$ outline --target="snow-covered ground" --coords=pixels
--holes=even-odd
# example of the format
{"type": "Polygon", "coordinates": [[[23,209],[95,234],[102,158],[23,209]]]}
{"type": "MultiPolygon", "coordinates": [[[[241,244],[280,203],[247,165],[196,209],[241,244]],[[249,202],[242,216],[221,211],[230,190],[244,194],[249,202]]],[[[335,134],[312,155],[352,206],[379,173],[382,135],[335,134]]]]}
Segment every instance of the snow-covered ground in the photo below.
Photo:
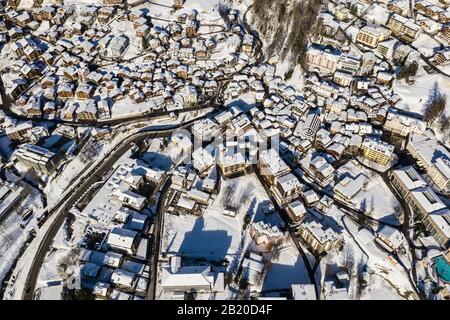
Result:
{"type": "MultiPolygon", "coordinates": [[[[422,68],[419,68],[416,81],[413,85],[409,85],[404,81],[397,81],[394,85],[394,91],[401,96],[402,100],[396,107],[423,115],[424,108],[431,91],[436,83],[441,93],[446,93],[450,88],[450,79],[437,74],[428,75],[422,68]]],[[[450,103],[447,103],[446,113],[450,115],[450,103]]]]}
{"type": "MultiPolygon", "coordinates": [[[[358,245],[359,249],[353,246],[353,250],[362,250],[367,258],[365,260],[368,267],[368,272],[370,275],[370,279],[367,288],[372,289],[367,292],[366,299],[376,299],[381,297],[380,291],[387,291],[386,298],[391,297],[394,292],[392,289],[394,289],[398,298],[405,299],[410,299],[417,298],[409,280],[408,275],[403,267],[399,263],[395,264],[388,258],[388,254],[380,249],[373,241],[367,243],[361,236],[359,228],[352,220],[344,216],[345,225],[349,234],[353,236],[358,245]],[[376,285],[381,281],[380,277],[384,280],[382,285],[376,285]],[[374,296],[371,296],[371,292],[375,287],[374,296]],[[372,282],[376,282],[373,288],[372,282]]],[[[348,241],[346,245],[351,245],[352,242],[348,241]]]]}
{"type": "Polygon", "coordinates": [[[289,289],[292,284],[306,284],[311,283],[303,260],[291,238],[289,236],[285,243],[284,242],[281,249],[280,249],[278,258],[272,258],[269,268],[266,274],[262,288],[263,291],[282,289],[289,289]]]}

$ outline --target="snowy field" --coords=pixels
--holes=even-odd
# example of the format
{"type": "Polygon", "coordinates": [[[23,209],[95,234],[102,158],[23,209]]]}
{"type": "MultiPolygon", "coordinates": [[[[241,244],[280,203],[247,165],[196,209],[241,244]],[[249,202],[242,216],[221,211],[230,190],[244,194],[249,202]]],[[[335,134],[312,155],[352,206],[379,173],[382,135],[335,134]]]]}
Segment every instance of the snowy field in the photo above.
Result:
{"type": "Polygon", "coordinates": [[[303,260],[291,238],[289,237],[280,250],[280,254],[277,259],[273,258],[272,259],[269,269],[266,274],[262,288],[262,291],[282,289],[289,289],[292,284],[306,284],[311,283],[303,260]]]}
{"type": "MultiPolygon", "coordinates": [[[[416,79],[416,82],[412,85],[408,85],[404,80],[394,82],[393,90],[399,94],[402,99],[396,107],[408,111],[417,113],[423,115],[424,108],[428,100],[431,91],[436,84],[440,92],[444,94],[449,92],[450,88],[450,79],[449,79],[438,74],[433,74],[431,75],[427,74],[423,68],[419,68],[416,79]]],[[[446,113],[450,116],[450,102],[447,101],[446,113]]]]}

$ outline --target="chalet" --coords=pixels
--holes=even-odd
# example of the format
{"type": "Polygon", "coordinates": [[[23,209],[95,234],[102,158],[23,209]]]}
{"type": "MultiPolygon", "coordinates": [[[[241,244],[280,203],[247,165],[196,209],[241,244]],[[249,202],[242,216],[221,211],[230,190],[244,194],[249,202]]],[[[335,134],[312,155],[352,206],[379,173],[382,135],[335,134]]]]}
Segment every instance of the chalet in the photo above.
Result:
{"type": "Polygon", "coordinates": [[[75,103],[71,102],[63,109],[61,115],[62,119],[66,120],[67,121],[73,121],[74,119],[75,112],[78,107],[78,103],[75,103]]]}
{"type": "Polygon", "coordinates": [[[178,10],[182,8],[185,0],[173,0],[173,6],[175,10],[178,10]]]}
{"type": "Polygon", "coordinates": [[[197,34],[197,30],[198,26],[196,21],[194,20],[188,20],[186,23],[185,32],[186,30],[186,35],[189,37],[195,37],[197,34]]]}
{"type": "Polygon", "coordinates": [[[80,84],[77,88],[75,92],[75,95],[77,99],[82,100],[86,100],[91,98],[92,97],[93,87],[92,85],[86,84],[80,84]]]}
{"type": "Polygon", "coordinates": [[[195,47],[195,57],[198,59],[206,59],[208,58],[208,54],[207,47],[202,43],[197,43],[195,47]]]}
{"type": "Polygon", "coordinates": [[[273,245],[278,245],[284,241],[284,235],[277,225],[272,225],[271,223],[263,221],[259,221],[251,224],[250,231],[250,235],[257,245],[263,246],[267,248],[273,245]]]}
{"type": "Polygon", "coordinates": [[[440,65],[448,65],[450,62],[450,50],[449,48],[445,48],[447,49],[440,50],[435,53],[434,57],[434,61],[440,65]]]}
{"type": "Polygon", "coordinates": [[[79,105],[75,112],[78,121],[95,121],[97,118],[98,112],[95,100],[91,99],[88,100],[79,104],[79,105]]]}
{"type": "Polygon", "coordinates": [[[254,36],[250,34],[246,34],[244,37],[242,44],[242,50],[245,54],[250,55],[253,50],[254,42],[254,36]]]}
{"type": "Polygon", "coordinates": [[[72,98],[74,95],[74,85],[68,82],[64,82],[66,83],[61,83],[58,85],[57,94],[58,98],[63,99],[72,98]]]}
{"type": "Polygon", "coordinates": [[[126,2],[123,0],[103,0],[103,5],[112,6],[121,6],[126,2]]]}
{"type": "Polygon", "coordinates": [[[26,121],[28,122],[21,122],[11,127],[7,127],[5,131],[6,134],[11,141],[16,142],[24,142],[28,140],[33,126],[31,121],[26,121]]]}
{"type": "Polygon", "coordinates": [[[39,77],[41,74],[40,68],[37,66],[33,64],[30,65],[26,64],[20,70],[21,74],[27,79],[31,79],[39,77]]]}
{"type": "Polygon", "coordinates": [[[19,15],[14,19],[16,24],[17,25],[23,28],[24,27],[26,27],[28,23],[32,21],[32,17],[28,14],[29,13],[25,11],[19,15]]]}

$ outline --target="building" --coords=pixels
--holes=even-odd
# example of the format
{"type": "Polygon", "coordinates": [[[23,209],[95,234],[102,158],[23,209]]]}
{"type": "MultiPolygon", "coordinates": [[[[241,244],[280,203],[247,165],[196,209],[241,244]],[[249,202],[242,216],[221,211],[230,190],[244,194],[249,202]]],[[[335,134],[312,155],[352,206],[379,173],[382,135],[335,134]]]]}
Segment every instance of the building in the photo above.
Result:
{"type": "Polygon", "coordinates": [[[295,198],[299,195],[301,191],[303,186],[294,174],[288,173],[287,175],[281,176],[277,178],[276,185],[274,189],[274,194],[277,201],[281,206],[286,204],[295,198]]]}
{"type": "Polygon", "coordinates": [[[250,34],[245,34],[242,44],[242,50],[245,54],[249,55],[252,53],[254,44],[254,36],[250,34]]]}
{"type": "Polygon", "coordinates": [[[398,40],[394,39],[390,39],[380,42],[376,50],[380,54],[388,59],[392,59],[393,56],[395,51],[398,47],[400,44],[398,40]]]}
{"type": "Polygon", "coordinates": [[[410,206],[419,219],[421,219],[426,229],[443,248],[448,247],[450,238],[450,211],[431,188],[427,186],[425,181],[417,171],[412,166],[394,170],[389,174],[393,185],[410,206]]]}
{"type": "Polygon", "coordinates": [[[177,10],[182,8],[185,0],[173,0],[173,7],[177,10]]]}
{"type": "Polygon", "coordinates": [[[263,221],[259,221],[259,222],[251,224],[250,231],[250,235],[257,245],[261,245],[265,247],[275,246],[281,243],[284,239],[284,235],[277,225],[273,225],[270,223],[263,221]]]}
{"type": "Polygon", "coordinates": [[[36,170],[36,172],[41,172],[48,175],[51,175],[57,167],[57,166],[62,159],[62,157],[59,153],[58,155],[44,148],[31,144],[23,144],[16,150],[14,154],[18,161],[24,164],[28,167],[36,170]]]}
{"type": "Polygon", "coordinates": [[[357,42],[374,49],[377,48],[377,47],[380,42],[385,40],[389,38],[391,32],[387,29],[383,27],[377,26],[371,26],[367,25],[364,27],[358,32],[356,40],[357,42]]]}
{"type": "Polygon", "coordinates": [[[376,240],[378,244],[388,251],[391,252],[397,251],[397,250],[403,243],[405,239],[401,231],[390,226],[386,225],[377,233],[377,237],[376,240]]]}
{"type": "Polygon", "coordinates": [[[440,65],[448,65],[450,62],[450,48],[445,48],[447,49],[443,49],[436,52],[434,56],[434,61],[435,61],[440,65]]]}
{"type": "Polygon", "coordinates": [[[134,231],[122,228],[114,227],[111,231],[108,236],[107,243],[112,249],[132,255],[136,253],[138,245],[138,233],[134,231]]]}
{"type": "Polygon", "coordinates": [[[242,266],[242,276],[247,280],[250,285],[255,285],[261,282],[263,276],[264,270],[264,257],[261,255],[250,251],[249,256],[243,259],[242,266]]]}
{"type": "Polygon", "coordinates": [[[229,146],[219,150],[219,158],[218,165],[224,177],[228,178],[229,177],[234,177],[243,174],[252,167],[251,162],[246,160],[244,152],[236,146],[229,146]]]}
{"type": "Polygon", "coordinates": [[[9,139],[14,142],[24,142],[28,140],[30,136],[33,126],[31,121],[27,121],[25,122],[21,122],[13,126],[9,127],[6,128],[5,132],[9,139]]]}
{"type": "Polygon", "coordinates": [[[134,192],[129,190],[123,191],[118,190],[114,190],[109,196],[110,198],[130,207],[135,210],[142,211],[146,203],[146,198],[134,192]]]}
{"type": "Polygon", "coordinates": [[[426,171],[428,176],[433,182],[443,193],[448,194],[450,193],[450,153],[444,146],[440,144],[436,138],[431,138],[427,136],[423,135],[412,134],[409,138],[406,148],[409,153],[416,159],[418,165],[426,171]]]}
{"type": "Polygon", "coordinates": [[[390,16],[388,21],[387,26],[392,32],[396,36],[407,42],[412,42],[416,40],[420,34],[421,30],[421,27],[415,23],[413,19],[407,18],[395,13],[390,16]]]}
{"type": "Polygon", "coordinates": [[[363,174],[361,173],[355,178],[349,176],[345,176],[339,183],[334,186],[333,190],[335,199],[340,201],[344,203],[349,203],[353,205],[357,204],[352,200],[364,187],[370,180],[363,174]]]}
{"type": "Polygon", "coordinates": [[[278,152],[274,149],[270,149],[261,152],[259,156],[258,167],[259,171],[262,176],[269,184],[274,185],[278,177],[282,176],[291,172],[291,168],[282,160],[278,152]]]}
{"type": "Polygon", "coordinates": [[[391,161],[393,157],[394,146],[387,143],[377,138],[366,137],[363,141],[361,147],[361,152],[363,157],[370,161],[378,163],[384,166],[388,165],[391,161]]]}
{"type": "Polygon", "coordinates": [[[426,229],[443,248],[448,248],[450,237],[450,211],[429,186],[411,190],[408,200],[413,210],[422,220],[426,229]]]}
{"type": "Polygon", "coordinates": [[[125,52],[128,48],[130,41],[128,37],[124,36],[117,36],[113,38],[112,38],[107,48],[107,52],[109,57],[112,58],[120,58],[125,52]]]}
{"type": "Polygon", "coordinates": [[[305,300],[303,301],[310,300],[318,300],[317,297],[315,286],[314,284],[292,284],[291,286],[292,298],[295,300],[305,300]]]}
{"type": "Polygon", "coordinates": [[[319,128],[321,123],[320,118],[320,114],[317,112],[312,112],[306,117],[305,121],[302,125],[301,136],[304,140],[305,139],[313,140],[319,128]]]}
{"type": "Polygon", "coordinates": [[[196,89],[195,86],[191,85],[186,85],[182,90],[181,94],[183,98],[184,105],[187,106],[193,106],[197,104],[198,98],[198,94],[196,89]]]}
{"type": "Polygon", "coordinates": [[[323,253],[340,246],[342,242],[341,236],[334,230],[329,226],[322,224],[325,220],[319,221],[317,217],[311,214],[309,214],[303,222],[299,226],[297,233],[309,247],[311,250],[317,254],[323,253]]]}
{"type": "Polygon", "coordinates": [[[386,130],[398,135],[405,137],[410,133],[419,134],[423,134],[427,127],[425,122],[419,119],[414,118],[406,115],[401,114],[394,110],[390,110],[387,114],[385,123],[383,127],[386,130]]]}
{"type": "Polygon", "coordinates": [[[223,273],[217,273],[213,271],[211,266],[181,266],[181,258],[173,255],[170,259],[170,266],[162,269],[161,280],[161,287],[164,292],[174,293],[205,292],[220,292],[224,290],[224,280],[223,273]]]}
{"type": "Polygon", "coordinates": [[[87,122],[96,121],[98,116],[98,111],[96,103],[94,99],[89,99],[89,100],[81,102],[80,103],[75,111],[76,116],[78,120],[87,122]]]}
{"type": "Polygon", "coordinates": [[[301,221],[305,216],[307,211],[303,203],[299,200],[295,200],[287,205],[285,208],[285,210],[287,213],[292,222],[297,223],[301,221]]]}
{"type": "Polygon", "coordinates": [[[314,45],[309,47],[306,54],[306,60],[310,71],[318,70],[320,72],[326,74],[331,74],[335,72],[337,67],[338,62],[341,56],[341,53],[335,49],[329,47],[325,47],[314,45]]]}
{"type": "Polygon", "coordinates": [[[133,288],[134,288],[136,279],[136,274],[132,272],[118,268],[113,271],[111,277],[111,283],[113,284],[117,287],[126,291],[130,290],[131,292],[133,288]]]}
{"type": "Polygon", "coordinates": [[[391,179],[392,184],[404,199],[406,199],[410,191],[417,188],[423,187],[427,185],[425,181],[419,173],[412,166],[409,166],[394,170],[389,174],[391,179]]]}

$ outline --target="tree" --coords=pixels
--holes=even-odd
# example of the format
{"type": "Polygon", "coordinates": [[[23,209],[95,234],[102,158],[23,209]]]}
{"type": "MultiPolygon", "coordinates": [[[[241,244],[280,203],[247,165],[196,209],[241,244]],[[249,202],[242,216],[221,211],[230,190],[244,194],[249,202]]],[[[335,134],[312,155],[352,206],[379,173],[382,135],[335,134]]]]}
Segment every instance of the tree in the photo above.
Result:
{"type": "Polygon", "coordinates": [[[423,119],[430,125],[431,124],[440,116],[441,116],[445,109],[446,105],[446,95],[441,94],[439,91],[437,83],[436,83],[431,91],[429,100],[425,108],[424,115],[423,119]]]}
{"type": "Polygon", "coordinates": [[[75,300],[93,300],[95,299],[95,295],[90,291],[84,289],[80,289],[75,291],[75,300]]]}
{"type": "Polygon", "coordinates": [[[405,79],[416,75],[418,70],[418,64],[414,62],[414,63],[407,64],[403,64],[398,74],[397,75],[397,79],[405,79]]]}
{"type": "Polygon", "coordinates": [[[440,130],[442,133],[446,133],[450,128],[450,117],[447,117],[443,112],[439,118],[439,126],[440,130]]]}
{"type": "Polygon", "coordinates": [[[195,292],[196,291],[192,290],[186,293],[186,300],[195,300],[195,292]]]}
{"type": "Polygon", "coordinates": [[[75,289],[69,289],[67,286],[63,286],[61,293],[61,299],[64,300],[75,300],[75,289]]]}
{"type": "Polygon", "coordinates": [[[249,214],[246,214],[244,217],[243,231],[244,230],[245,230],[247,226],[251,221],[251,218],[249,214]]]}
{"type": "Polygon", "coordinates": [[[225,275],[225,280],[224,278],[226,285],[230,285],[233,281],[234,276],[232,272],[227,272],[225,275]]]}
{"type": "Polygon", "coordinates": [[[240,281],[239,282],[239,289],[242,290],[246,290],[248,288],[249,284],[248,280],[244,277],[241,277],[240,281]]]}

